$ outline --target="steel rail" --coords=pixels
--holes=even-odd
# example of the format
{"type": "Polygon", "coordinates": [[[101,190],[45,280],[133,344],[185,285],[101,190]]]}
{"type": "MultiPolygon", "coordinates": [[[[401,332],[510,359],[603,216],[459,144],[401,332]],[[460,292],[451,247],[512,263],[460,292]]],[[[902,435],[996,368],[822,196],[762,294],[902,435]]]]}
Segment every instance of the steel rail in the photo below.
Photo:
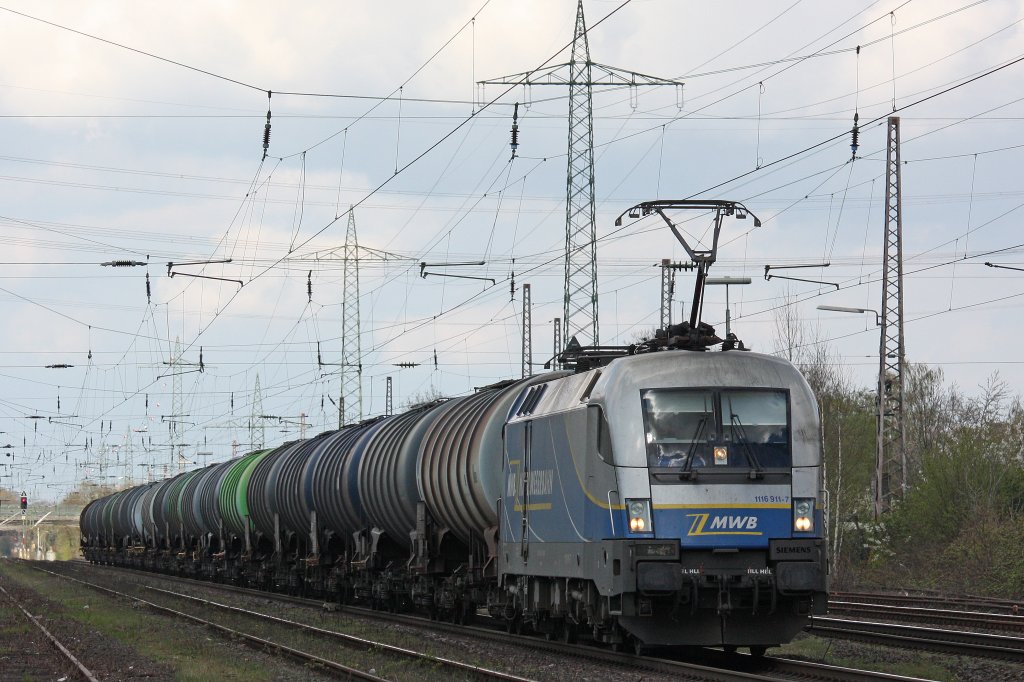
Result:
{"type": "Polygon", "coordinates": [[[875,616],[895,620],[931,623],[941,623],[974,627],[984,627],[1016,631],[1024,631],[1024,616],[999,613],[888,605],[841,601],[829,601],[829,615],[854,615],[875,616]]]}
{"type": "Polygon", "coordinates": [[[93,673],[76,658],[72,652],[68,649],[34,616],[30,613],[4,588],[0,585],[0,590],[47,638],[77,669],[85,679],[91,682],[100,682],[93,673]]]}
{"type": "Polygon", "coordinates": [[[944,606],[961,606],[977,610],[989,609],[1009,614],[1024,613],[1024,600],[1017,600],[965,595],[943,595],[936,593],[900,594],[888,592],[875,593],[849,591],[851,592],[834,592],[830,594],[830,601],[851,601],[904,606],[915,605],[935,606],[936,604],[944,606]]]}
{"type": "Polygon", "coordinates": [[[856,620],[846,620],[828,617],[815,617],[808,632],[821,636],[853,639],[891,645],[909,645],[916,648],[963,655],[969,655],[1024,662],[1024,638],[956,630],[950,630],[856,620]]]}

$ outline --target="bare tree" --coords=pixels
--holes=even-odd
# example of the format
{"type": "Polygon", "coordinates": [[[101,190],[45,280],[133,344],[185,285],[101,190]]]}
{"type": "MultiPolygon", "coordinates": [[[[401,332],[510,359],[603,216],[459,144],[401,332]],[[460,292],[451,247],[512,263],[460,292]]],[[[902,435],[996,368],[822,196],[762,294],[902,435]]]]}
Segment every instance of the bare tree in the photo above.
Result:
{"type": "Polygon", "coordinates": [[[799,349],[804,346],[805,329],[798,316],[796,306],[797,298],[788,287],[783,293],[783,305],[776,310],[774,318],[775,337],[773,345],[775,354],[786,358],[791,362],[796,363],[796,355],[799,349]]]}

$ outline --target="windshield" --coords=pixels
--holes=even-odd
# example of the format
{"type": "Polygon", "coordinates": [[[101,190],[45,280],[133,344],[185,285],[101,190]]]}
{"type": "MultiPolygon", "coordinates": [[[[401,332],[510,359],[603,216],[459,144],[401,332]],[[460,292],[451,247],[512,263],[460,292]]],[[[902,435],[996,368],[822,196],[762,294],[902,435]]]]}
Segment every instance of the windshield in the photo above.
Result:
{"type": "Polygon", "coordinates": [[[728,390],[721,393],[725,440],[742,446],[763,468],[786,467],[791,465],[786,393],[774,391],[728,390]]]}
{"type": "Polygon", "coordinates": [[[771,469],[791,466],[791,456],[787,393],[783,391],[747,389],[650,389],[641,392],[646,444],[649,466],[653,468],[678,468],[684,471],[703,469],[771,469]]]}
{"type": "Polygon", "coordinates": [[[688,466],[704,466],[710,455],[709,440],[715,429],[714,400],[711,391],[649,390],[643,392],[643,405],[649,465],[663,467],[688,466]]]}

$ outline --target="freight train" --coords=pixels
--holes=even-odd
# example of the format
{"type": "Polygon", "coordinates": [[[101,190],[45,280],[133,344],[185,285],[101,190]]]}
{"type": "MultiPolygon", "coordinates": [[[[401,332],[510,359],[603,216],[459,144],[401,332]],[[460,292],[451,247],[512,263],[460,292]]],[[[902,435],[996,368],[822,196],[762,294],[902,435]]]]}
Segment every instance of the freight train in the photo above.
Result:
{"type": "Polygon", "coordinates": [[[81,515],[82,551],[88,560],[309,595],[392,610],[422,610],[437,618],[466,622],[483,609],[515,632],[527,629],[569,642],[581,636],[619,648],[697,645],[748,647],[756,654],[789,640],[825,609],[828,578],[823,508],[822,451],[816,399],[797,368],[781,358],[738,350],[719,352],[665,350],[578,363],[576,373],[560,371],[480,388],[470,395],[431,403],[112,494],[88,504],[81,515]]]}

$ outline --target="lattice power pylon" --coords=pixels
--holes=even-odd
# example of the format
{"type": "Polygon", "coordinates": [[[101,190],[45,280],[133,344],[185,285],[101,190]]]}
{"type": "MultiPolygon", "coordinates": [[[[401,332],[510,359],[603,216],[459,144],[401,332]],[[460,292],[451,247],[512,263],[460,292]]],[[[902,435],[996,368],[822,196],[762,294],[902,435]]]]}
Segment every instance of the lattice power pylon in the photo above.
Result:
{"type": "Polygon", "coordinates": [[[899,117],[889,117],[887,125],[886,199],[882,303],[879,360],[875,496],[875,513],[877,517],[887,510],[906,490],[906,457],[903,415],[903,366],[905,357],[902,290],[903,286],[901,186],[899,117]]]}
{"type": "Polygon", "coordinates": [[[253,450],[259,450],[264,448],[265,442],[265,429],[263,413],[262,396],[258,373],[255,378],[255,384],[252,402],[252,410],[249,425],[250,439],[250,443],[253,450]]]}
{"type": "Polygon", "coordinates": [[[530,284],[524,284],[522,290],[522,358],[521,375],[523,379],[532,375],[532,324],[531,289],[530,284]]]}
{"type": "Polygon", "coordinates": [[[593,345],[599,345],[598,304],[596,257],[595,190],[593,147],[592,96],[592,70],[582,0],[579,0],[577,12],[570,69],[569,124],[566,208],[566,245],[563,316],[567,337],[575,336],[583,345],[589,337],[593,345]]]}
{"type": "Polygon", "coordinates": [[[362,420],[361,360],[359,290],[359,250],[356,233],[354,210],[350,207],[344,251],[343,270],[342,331],[341,390],[339,406],[339,428],[348,424],[353,424],[362,420]]]}
{"type": "Polygon", "coordinates": [[[181,372],[179,366],[182,361],[182,350],[180,337],[176,337],[171,360],[169,364],[172,381],[172,412],[170,426],[171,457],[170,472],[182,473],[183,469],[182,434],[181,421],[184,417],[184,412],[181,382],[181,372]]]}
{"type": "Polygon", "coordinates": [[[176,337],[170,360],[164,364],[168,366],[172,382],[172,414],[163,416],[169,421],[169,434],[171,450],[171,455],[168,473],[176,472],[183,473],[187,461],[184,454],[183,433],[184,418],[188,416],[184,411],[184,397],[182,392],[181,379],[182,374],[196,371],[202,372],[204,368],[201,349],[199,363],[184,361],[180,337],[176,337]],[[182,369],[185,367],[192,367],[195,369],[182,369]]]}
{"type": "Polygon", "coordinates": [[[526,85],[560,85],[569,87],[569,123],[566,210],[566,237],[563,320],[565,339],[576,337],[580,345],[599,345],[598,307],[592,103],[592,91],[595,86],[611,86],[629,89],[631,101],[635,101],[635,89],[640,86],[673,85],[681,90],[683,82],[650,76],[591,62],[582,0],[578,0],[574,37],[570,62],[481,82],[482,84],[526,85]]]}

